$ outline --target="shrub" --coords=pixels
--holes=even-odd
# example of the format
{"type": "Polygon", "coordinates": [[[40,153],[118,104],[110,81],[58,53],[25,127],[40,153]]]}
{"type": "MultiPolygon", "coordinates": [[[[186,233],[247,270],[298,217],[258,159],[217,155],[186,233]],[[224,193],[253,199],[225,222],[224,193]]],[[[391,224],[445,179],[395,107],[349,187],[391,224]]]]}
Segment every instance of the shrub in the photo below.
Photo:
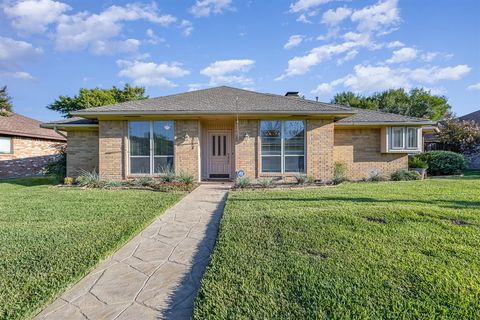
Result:
{"type": "Polygon", "coordinates": [[[268,188],[272,186],[274,181],[274,179],[272,178],[263,178],[258,181],[259,185],[263,188],[268,188]]]}
{"type": "Polygon", "coordinates": [[[48,163],[47,164],[44,168],[43,171],[45,175],[53,175],[59,183],[60,182],[66,177],[66,148],[63,144],[62,146],[58,146],[56,147],[57,151],[57,157],[53,160],[48,163]]]}
{"type": "Polygon", "coordinates": [[[310,175],[311,176],[307,176],[307,183],[311,184],[315,183],[316,179],[315,177],[310,175]]]}
{"type": "Polygon", "coordinates": [[[182,171],[178,177],[177,178],[178,182],[185,183],[183,184],[189,185],[193,183],[194,181],[194,176],[182,171]]]}
{"type": "Polygon", "coordinates": [[[428,168],[428,164],[417,156],[414,156],[409,159],[409,164],[408,162],[409,168],[415,168],[426,169],[428,168]]]}
{"type": "Polygon", "coordinates": [[[382,181],[383,179],[382,173],[379,170],[373,169],[369,171],[367,181],[371,182],[375,182],[382,181]]]}
{"type": "Polygon", "coordinates": [[[432,175],[444,175],[459,174],[468,167],[464,156],[460,154],[449,151],[431,151],[416,155],[419,159],[427,163],[428,167],[427,172],[432,175]]]}
{"type": "Polygon", "coordinates": [[[168,167],[161,173],[160,178],[161,182],[167,183],[168,182],[173,182],[175,179],[175,173],[171,167],[168,167]]]}
{"type": "Polygon", "coordinates": [[[110,179],[108,179],[104,184],[103,188],[107,189],[114,188],[122,187],[125,184],[121,181],[110,179]]]}
{"type": "Polygon", "coordinates": [[[391,180],[396,181],[404,181],[419,180],[421,179],[421,175],[417,172],[415,171],[411,171],[404,169],[400,169],[402,170],[398,170],[391,174],[391,180]]]}
{"type": "Polygon", "coordinates": [[[73,178],[71,177],[65,177],[64,180],[64,184],[67,185],[72,185],[73,183],[73,178]]]}
{"type": "Polygon", "coordinates": [[[295,177],[297,184],[302,185],[306,183],[307,181],[307,176],[305,175],[296,175],[295,177]]]}
{"type": "Polygon", "coordinates": [[[146,176],[139,176],[141,177],[137,177],[133,180],[133,184],[136,186],[144,187],[152,185],[154,181],[152,177],[146,176]]]}
{"type": "Polygon", "coordinates": [[[97,188],[101,187],[102,183],[102,182],[99,175],[95,170],[91,172],[85,170],[81,170],[81,174],[77,178],[77,183],[81,186],[83,186],[91,188],[97,188]]]}
{"type": "Polygon", "coordinates": [[[347,167],[345,163],[343,162],[335,162],[334,167],[334,173],[332,181],[333,184],[339,184],[345,181],[346,179],[346,171],[347,167]]]}
{"type": "Polygon", "coordinates": [[[235,187],[238,188],[245,188],[251,185],[251,182],[249,178],[247,177],[238,177],[235,181],[235,187]]]}

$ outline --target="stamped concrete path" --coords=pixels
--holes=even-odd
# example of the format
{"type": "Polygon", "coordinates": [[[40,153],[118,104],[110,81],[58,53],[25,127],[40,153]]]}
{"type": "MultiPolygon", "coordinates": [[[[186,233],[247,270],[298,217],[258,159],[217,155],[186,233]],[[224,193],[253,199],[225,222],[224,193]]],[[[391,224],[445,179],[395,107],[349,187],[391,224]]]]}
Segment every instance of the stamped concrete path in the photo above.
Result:
{"type": "Polygon", "coordinates": [[[228,190],[231,185],[225,184],[203,184],[185,197],[104,262],[40,313],[35,319],[162,319],[187,319],[191,317],[195,298],[212,249],[214,245],[228,190]]]}

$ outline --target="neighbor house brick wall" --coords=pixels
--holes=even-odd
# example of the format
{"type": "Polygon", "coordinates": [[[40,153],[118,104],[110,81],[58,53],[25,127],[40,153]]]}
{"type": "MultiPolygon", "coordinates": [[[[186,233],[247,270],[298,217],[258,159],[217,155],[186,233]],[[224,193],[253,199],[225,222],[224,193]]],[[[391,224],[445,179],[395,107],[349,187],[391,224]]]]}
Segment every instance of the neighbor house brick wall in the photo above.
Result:
{"type": "Polygon", "coordinates": [[[28,176],[40,174],[47,163],[57,158],[58,148],[65,143],[58,141],[25,137],[11,136],[12,149],[12,153],[8,154],[0,154],[0,178],[4,178],[28,176]]]}
{"type": "Polygon", "coordinates": [[[175,162],[174,160],[175,171],[177,175],[184,172],[194,176],[197,181],[199,178],[199,166],[200,168],[199,160],[200,148],[199,144],[200,140],[200,122],[197,120],[177,120],[175,123],[175,162]]]}
{"type": "Polygon", "coordinates": [[[235,136],[235,170],[244,170],[247,177],[254,178],[258,177],[258,161],[257,161],[259,153],[258,146],[259,124],[259,120],[239,120],[237,128],[237,122],[235,122],[234,134],[235,136]]]}
{"type": "Polygon", "coordinates": [[[99,166],[99,159],[98,155],[99,147],[99,135],[98,131],[70,131],[67,135],[67,176],[72,177],[77,177],[81,172],[83,170],[90,172],[96,171],[98,174],[99,166]]]}
{"type": "Polygon", "coordinates": [[[126,178],[125,174],[126,152],[127,131],[128,123],[127,121],[103,121],[99,121],[99,173],[102,179],[108,179],[121,180],[126,178]]]}
{"type": "Polygon", "coordinates": [[[340,129],[336,128],[334,138],[334,147],[333,154],[335,162],[344,162],[347,166],[347,178],[353,180],[360,180],[368,177],[371,170],[378,170],[383,176],[388,176],[395,171],[399,169],[408,169],[408,155],[403,153],[399,154],[393,153],[381,153],[381,129],[377,128],[353,129],[340,129]]]}
{"type": "Polygon", "coordinates": [[[306,138],[307,168],[306,166],[307,175],[315,177],[317,179],[324,181],[331,181],[333,174],[333,154],[334,132],[334,123],[330,120],[306,120],[306,127],[307,133],[306,138]]]}

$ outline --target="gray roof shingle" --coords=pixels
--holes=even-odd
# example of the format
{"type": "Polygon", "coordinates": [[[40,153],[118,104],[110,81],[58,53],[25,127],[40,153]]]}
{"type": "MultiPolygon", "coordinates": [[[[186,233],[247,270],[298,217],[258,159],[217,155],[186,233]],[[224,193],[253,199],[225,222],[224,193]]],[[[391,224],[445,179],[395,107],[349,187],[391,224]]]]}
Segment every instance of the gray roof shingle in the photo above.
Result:
{"type": "Polygon", "coordinates": [[[16,113],[10,112],[6,112],[6,115],[0,117],[0,135],[16,136],[20,136],[43,139],[52,140],[65,141],[66,138],[52,130],[46,129],[40,127],[41,122],[37,120],[16,113]]]}
{"type": "Polygon", "coordinates": [[[350,124],[375,123],[389,123],[393,124],[398,123],[408,123],[429,124],[433,124],[435,123],[427,119],[406,116],[397,114],[387,113],[381,111],[365,109],[355,108],[350,108],[356,111],[356,114],[339,120],[338,123],[345,124],[345,125],[350,124]]]}

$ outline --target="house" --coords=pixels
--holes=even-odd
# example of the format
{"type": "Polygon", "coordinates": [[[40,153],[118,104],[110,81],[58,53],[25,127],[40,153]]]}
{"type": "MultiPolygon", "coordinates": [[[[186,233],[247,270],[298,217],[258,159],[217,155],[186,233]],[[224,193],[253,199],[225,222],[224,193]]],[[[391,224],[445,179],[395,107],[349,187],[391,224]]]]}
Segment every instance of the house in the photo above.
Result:
{"type": "Polygon", "coordinates": [[[58,148],[65,143],[67,139],[63,136],[51,130],[45,129],[40,127],[41,122],[12,112],[5,112],[0,117],[0,178],[7,178],[29,176],[39,174],[48,162],[54,160],[58,153],[58,148]]]}
{"type": "Polygon", "coordinates": [[[290,91],[286,96],[262,93],[223,86],[202,90],[81,110],[74,113],[75,118],[43,124],[44,128],[56,128],[68,131],[67,172],[68,176],[76,176],[81,169],[90,171],[97,170],[103,179],[126,179],[141,175],[154,175],[170,169],[177,173],[186,172],[195,176],[197,180],[218,179],[232,179],[238,174],[253,178],[270,177],[281,177],[288,178],[300,174],[312,175],[316,180],[328,181],[332,179],[335,162],[344,162],[347,166],[348,178],[357,180],[367,177],[372,169],[385,174],[408,167],[408,154],[422,151],[422,127],[433,125],[428,120],[307,100],[290,91]]]}
{"type": "MultiPolygon", "coordinates": [[[[469,169],[480,169],[480,146],[479,146],[476,153],[466,155],[466,158],[468,162],[468,165],[469,169]]],[[[480,110],[476,111],[460,117],[457,119],[464,121],[472,121],[478,126],[480,126],[480,110]]]]}

